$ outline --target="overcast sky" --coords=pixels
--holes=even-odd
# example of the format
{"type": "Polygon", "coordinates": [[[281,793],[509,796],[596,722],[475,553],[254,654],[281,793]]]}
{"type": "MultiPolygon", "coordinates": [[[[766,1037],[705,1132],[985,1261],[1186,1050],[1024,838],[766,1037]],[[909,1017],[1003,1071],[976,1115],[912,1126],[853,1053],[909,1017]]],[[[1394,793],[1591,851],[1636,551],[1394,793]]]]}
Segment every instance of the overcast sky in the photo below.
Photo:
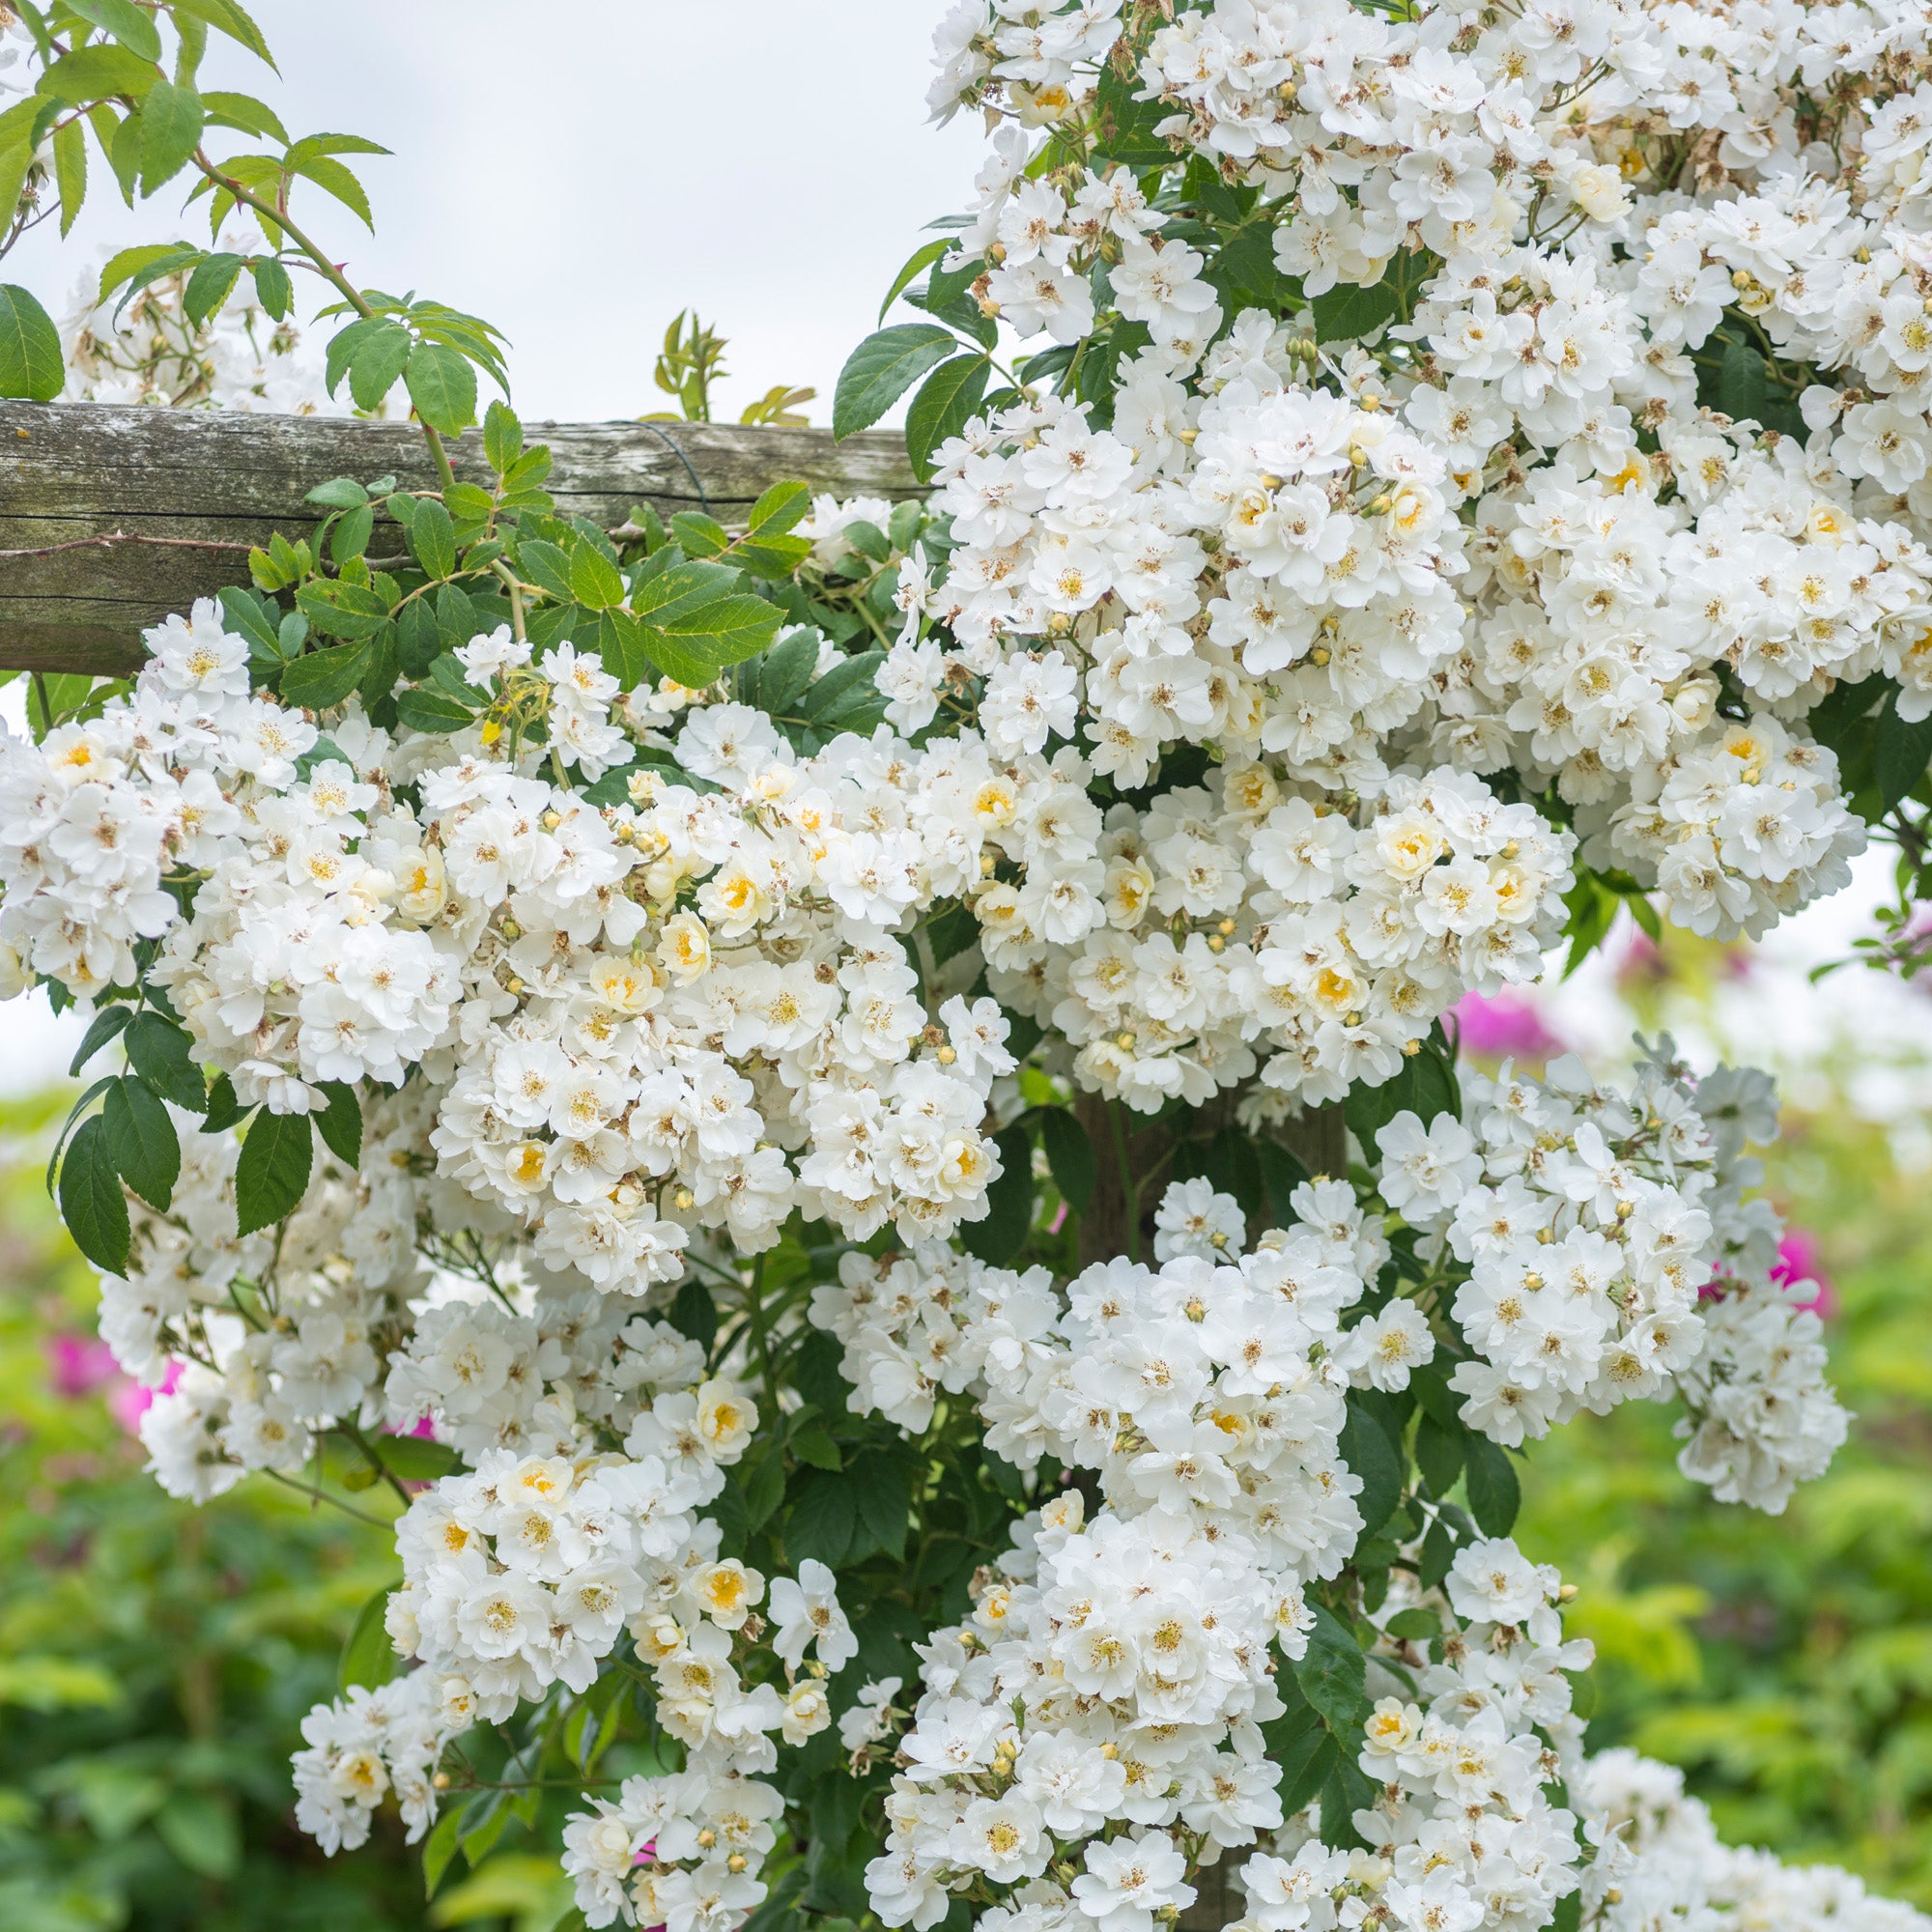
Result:
{"type": "MultiPolygon", "coordinates": [[[[980,129],[967,119],[940,131],[925,125],[928,43],[940,0],[545,0],[542,6],[482,0],[250,0],[284,77],[219,42],[203,81],[259,93],[296,135],[326,130],[368,135],[394,155],[355,161],[372,194],[375,235],[313,189],[294,210],[360,281],[396,292],[412,288],[492,320],[510,337],[514,401],[526,419],[625,417],[670,405],[650,384],[655,350],[671,316],[691,304],[731,340],[729,413],[781,380],[817,387],[811,419],[828,422],[831,386],[847,351],[875,325],[880,298],[929,220],[964,206],[980,153],[980,129]]],[[[80,270],[101,249],[185,231],[174,188],[128,212],[96,160],[96,187],[76,232],[63,244],[45,228],[24,239],[7,271],[61,310],[80,270]]]]}

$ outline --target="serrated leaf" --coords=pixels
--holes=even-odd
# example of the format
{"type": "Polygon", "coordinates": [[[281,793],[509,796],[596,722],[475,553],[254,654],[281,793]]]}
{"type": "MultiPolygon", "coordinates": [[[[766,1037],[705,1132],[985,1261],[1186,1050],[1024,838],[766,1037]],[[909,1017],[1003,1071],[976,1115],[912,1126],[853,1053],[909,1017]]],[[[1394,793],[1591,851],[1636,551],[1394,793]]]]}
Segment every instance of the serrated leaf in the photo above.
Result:
{"type": "Polygon", "coordinates": [[[372,411],[381,405],[410,362],[415,345],[409,329],[399,324],[387,323],[372,330],[359,341],[349,363],[348,372],[351,393],[357,407],[372,411]]]}
{"type": "Polygon", "coordinates": [[[1098,156],[1138,170],[1170,162],[1175,158],[1173,148],[1154,130],[1174,110],[1160,100],[1141,101],[1135,98],[1139,86],[1138,75],[1121,76],[1109,65],[1103,66],[1094,99],[1098,113],[1098,156]]]}
{"type": "Polygon", "coordinates": [[[67,375],[57,328],[35,297],[28,290],[12,284],[0,286],[0,397],[49,402],[59,395],[67,375]]]}
{"type": "Polygon", "coordinates": [[[1385,1431],[1355,1402],[1350,1402],[1339,1446],[1343,1461],[1364,1486],[1357,1501],[1367,1531],[1378,1530],[1400,1499],[1404,1471],[1385,1431]]]}
{"type": "Polygon", "coordinates": [[[1909,724],[1898,718],[1895,701],[1888,703],[1879,717],[1873,742],[1873,766],[1883,811],[1889,812],[1904,801],[1923,779],[1932,756],[1932,716],[1909,724]]]}
{"type": "Polygon", "coordinates": [[[111,34],[140,59],[159,63],[162,50],[160,38],[153,18],[131,0],[66,0],[75,14],[111,34]]]}
{"type": "Polygon", "coordinates": [[[1324,1605],[1312,1605],[1316,1624],[1309,1634],[1306,1655],[1293,1665],[1298,1686],[1310,1705],[1336,1730],[1350,1730],[1359,1724],[1369,1706],[1365,1689],[1366,1668],[1364,1656],[1348,1625],[1324,1605]]]}
{"type": "Polygon", "coordinates": [[[1462,1472],[1463,1460],[1463,1433],[1461,1427],[1445,1427],[1433,1413],[1425,1412],[1418,1420],[1414,1450],[1417,1466],[1432,1494],[1439,1499],[1448,1495],[1462,1472]]]}
{"type": "Polygon", "coordinates": [[[703,560],[718,556],[731,547],[730,533],[717,520],[700,511],[686,511],[672,515],[671,529],[674,537],[689,558],[703,560]]]}
{"type": "Polygon", "coordinates": [[[733,591],[739,573],[727,566],[708,562],[669,561],[677,553],[666,546],[637,571],[631,607],[638,615],[661,624],[700,608],[733,591]]]}
{"type": "Polygon", "coordinates": [[[206,1096],[207,1114],[200,1130],[204,1135],[224,1132],[245,1118],[247,1110],[242,1107],[227,1073],[218,1073],[208,1086],[206,1096]]]}
{"type": "Polygon", "coordinates": [[[38,81],[39,94],[74,106],[110,97],[127,95],[139,99],[156,86],[165,85],[155,64],[128,48],[105,43],[99,43],[73,50],[55,61],[38,81]]]}
{"type": "Polygon", "coordinates": [[[259,28],[238,0],[170,0],[175,12],[199,19],[228,36],[273,69],[275,65],[259,28]]]}
{"type": "Polygon", "coordinates": [[[55,184],[60,206],[60,232],[63,239],[69,234],[85,202],[87,184],[87,154],[84,123],[76,117],[57,128],[52,137],[55,184]]]}
{"type": "Polygon", "coordinates": [[[719,1329],[719,1313],[709,1290],[701,1281],[691,1279],[682,1285],[672,1302],[669,1317],[670,1325],[688,1339],[696,1342],[708,1355],[719,1329]]]}
{"type": "Polygon", "coordinates": [[[875,423],[916,381],[952,355],[959,345],[951,331],[931,324],[906,324],[878,331],[860,344],[842,368],[836,386],[833,416],[834,440],[841,440],[875,423]]]}
{"type": "Polygon", "coordinates": [[[375,1446],[384,1467],[403,1481],[433,1481],[457,1471],[463,1463],[454,1447],[424,1437],[410,1435],[384,1435],[376,1438],[375,1446]]]}
{"type": "Polygon", "coordinates": [[[523,452],[524,433],[520,420],[503,401],[492,400],[486,411],[483,427],[485,456],[492,469],[500,474],[509,470],[523,452]]]}
{"type": "Polygon", "coordinates": [[[270,107],[255,97],[236,92],[205,89],[202,96],[204,107],[211,121],[258,137],[270,137],[286,147],[289,136],[280,120],[270,107]]]}
{"type": "Polygon", "coordinates": [[[130,1236],[129,1218],[119,1174],[115,1167],[101,1117],[97,1115],[82,1123],[69,1144],[59,1173],[59,1203],[64,1223],[83,1255],[105,1272],[123,1276],[127,1269],[130,1236]]]}
{"type": "Polygon", "coordinates": [[[361,1686],[374,1690],[391,1680],[403,1665],[385,1628],[386,1605],[395,1584],[380,1590],[364,1604],[343,1646],[338,1668],[338,1694],[345,1695],[353,1686],[361,1686]]]}
{"type": "Polygon", "coordinates": [[[217,253],[205,256],[190,275],[183,297],[184,311],[189,321],[199,326],[219,310],[228,298],[242,266],[242,256],[230,253],[217,253]]]}
{"type": "Polygon", "coordinates": [[[591,610],[603,611],[623,606],[628,590],[620,570],[594,545],[585,541],[577,546],[569,560],[569,593],[574,600],[591,610]]]}
{"type": "Polygon", "coordinates": [[[475,420],[477,386],[475,369],[459,352],[436,343],[421,343],[409,355],[405,371],[406,385],[419,418],[442,434],[458,435],[475,420]]]}
{"type": "Polygon", "coordinates": [[[199,143],[207,119],[199,95],[191,88],[179,85],[155,77],[143,99],[140,160],[141,192],[149,196],[184,168],[199,143]]]}
{"type": "Polygon", "coordinates": [[[306,502],[329,509],[346,510],[361,507],[369,501],[369,492],[360,481],[353,477],[342,476],[327,479],[307,492],[304,498],[306,502]]]}
{"type": "Polygon", "coordinates": [[[1361,1772],[1351,1751],[1338,1748],[1336,1759],[1322,1787],[1320,1799],[1323,1828],[1323,1841],[1342,1849],[1370,1849],[1370,1842],[1353,1824],[1355,1813],[1371,1808],[1381,1794],[1381,1788],[1361,1772]]]}
{"type": "Polygon", "coordinates": [[[374,511],[372,505],[364,504],[343,515],[330,530],[329,554],[339,567],[365,553],[373,532],[374,511]]]}
{"type": "Polygon", "coordinates": [[[1441,1634],[1441,1622],[1435,1612],[1420,1607],[1412,1607],[1399,1612],[1388,1621],[1385,1628],[1389,1634],[1407,1641],[1426,1641],[1441,1634]]]}
{"type": "Polygon", "coordinates": [[[162,1212],[170,1206],[181,1164],[179,1138],[172,1121],[160,1099],[142,1082],[123,1076],[107,1090],[101,1117],[110,1157],[120,1177],[151,1207],[162,1212]]]}
{"type": "Polygon", "coordinates": [[[390,620],[388,601],[371,586],[343,580],[315,580],[303,584],[297,593],[298,606],[317,631],[357,643],[373,639],[390,620]]]}
{"type": "Polygon", "coordinates": [[[408,535],[409,546],[428,577],[438,581],[450,577],[456,569],[457,554],[453,523],[443,505],[435,498],[418,498],[408,535]]]}
{"type": "Polygon", "coordinates": [[[279,1221],[298,1205],[307,1187],[313,1165],[313,1131],[308,1115],[274,1115],[264,1109],[257,1113],[243,1139],[236,1173],[236,1194],[239,1234],[243,1236],[279,1221]]]}
{"type": "Polygon", "coordinates": [[[1333,1770],[1340,1748],[1334,1736],[1318,1723],[1295,1735],[1276,1758],[1281,1774],[1280,1796],[1284,1812],[1290,1816],[1305,1807],[1319,1793],[1333,1770]]]}
{"type": "Polygon", "coordinates": [[[753,1470],[744,1483],[748,1531],[754,1532],[764,1526],[783,1499],[785,1473],[781,1457],[774,1453],[766,1456],[753,1470]]]}
{"type": "Polygon", "coordinates": [[[923,244],[907,260],[894,279],[879,308],[878,318],[881,322],[895,301],[921,272],[938,262],[952,246],[952,240],[946,236],[923,244]]]}
{"type": "Polygon", "coordinates": [[[778,607],[762,598],[747,593],[725,597],[656,622],[653,628],[672,638],[721,669],[757,654],[770,643],[783,618],[778,607]]]}
{"type": "Polygon", "coordinates": [[[810,553],[811,541],[803,537],[781,535],[755,539],[740,538],[730,550],[731,561],[765,582],[783,582],[792,578],[810,553]]]}
{"type": "Polygon", "coordinates": [[[789,531],[806,516],[810,507],[811,492],[808,483],[794,479],[781,481],[771,486],[758,497],[750,514],[747,534],[753,538],[780,536],[789,531]]]}
{"type": "Polygon", "coordinates": [[[522,576],[552,595],[567,602],[573,599],[570,555],[559,546],[543,539],[526,538],[518,543],[516,550],[517,567],[522,576]]]}
{"type": "Polygon", "coordinates": [[[1385,281],[1367,287],[1350,284],[1339,286],[1312,299],[1318,340],[1322,343],[1362,338],[1395,318],[1399,308],[1396,291],[1385,281]]]}
{"type": "Polygon", "coordinates": [[[791,1438],[788,1446],[796,1459],[803,1463],[828,1471],[837,1472],[843,1468],[843,1460],[836,1444],[821,1425],[813,1423],[796,1433],[791,1438]]]}
{"type": "Polygon", "coordinates": [[[258,298],[266,313],[277,322],[284,319],[291,313],[293,297],[292,285],[287,270],[278,259],[265,258],[250,265],[258,298]]]}
{"type": "Polygon", "coordinates": [[[1046,1108],[1039,1116],[1042,1145],[1055,1183],[1064,1198],[1074,1212],[1084,1213],[1090,1206],[1097,1170],[1095,1151],[1086,1130],[1067,1108],[1046,1108]]]}
{"type": "Polygon", "coordinates": [[[910,1483],[906,1466],[891,1456],[875,1453],[856,1458],[848,1471],[859,1525],[876,1550],[896,1561],[903,1555],[911,1515],[910,1483]]]}
{"type": "Polygon", "coordinates": [[[355,173],[342,163],[311,150],[298,161],[290,150],[289,171],[307,179],[347,207],[373,232],[373,218],[366,192],[355,173]]]}
{"type": "Polygon", "coordinates": [[[1470,1430],[1464,1436],[1464,1482],[1471,1517],[1488,1537],[1508,1536],[1520,1510],[1520,1493],[1517,1475],[1506,1451],[1485,1435],[1470,1430]]]}
{"type": "Polygon", "coordinates": [[[772,717],[780,717],[804,690],[818,660],[818,638],[810,629],[802,628],[773,644],[760,668],[755,699],[757,706],[772,717]]]}
{"type": "Polygon", "coordinates": [[[425,1897],[433,1897],[459,1848],[464,1808],[452,1805],[443,1811],[424,1843],[421,1857],[425,1897]]]}
{"type": "Polygon", "coordinates": [[[477,714],[453,696],[439,691],[414,687],[400,692],[396,698],[399,721],[411,729],[435,734],[450,733],[464,728],[473,722],[477,714]]]}
{"type": "Polygon", "coordinates": [[[837,665],[809,688],[800,703],[800,712],[807,719],[815,723],[829,716],[853,690],[873,687],[877,670],[884,661],[884,652],[873,650],[847,659],[837,665]]]}
{"type": "Polygon", "coordinates": [[[360,1165],[362,1135],[362,1116],[360,1102],[354,1088],[347,1083],[329,1082],[321,1084],[327,1104],[323,1112],[314,1117],[316,1127],[327,1147],[353,1172],[360,1165]]]}
{"type": "Polygon", "coordinates": [[[928,375],[907,412],[905,434],[907,453],[920,481],[928,481],[932,473],[931,455],[944,441],[958,435],[980,407],[990,373],[990,360],[986,355],[963,355],[946,361],[928,375]]]}
{"type": "Polygon", "coordinates": [[[857,1501],[845,1477],[814,1471],[802,1485],[783,1524],[783,1544],[787,1562],[794,1567],[813,1556],[835,1570],[848,1557],[858,1523],[857,1501]]]}
{"type": "Polygon", "coordinates": [[[191,1039],[185,1031],[156,1012],[139,1013],[127,1030],[125,1044],[128,1063],[149,1088],[170,1101],[192,1112],[205,1112],[209,1104],[205,1078],[191,1058],[191,1039]]]}
{"type": "Polygon", "coordinates": [[[343,702],[355,691],[368,669],[373,649],[370,639],[348,642],[298,657],[284,669],[279,687],[284,701],[306,710],[322,710],[343,702]]]}
{"type": "Polygon", "coordinates": [[[95,1014],[70,1065],[70,1075],[77,1077],[90,1060],[124,1030],[133,1019],[133,1009],[126,1005],[114,1004],[103,1008],[95,1014]]]}
{"type": "Polygon", "coordinates": [[[1005,1266],[1024,1244],[1031,1227],[1034,1203],[1030,1135],[1021,1127],[1009,1127],[995,1140],[1004,1170],[986,1190],[987,1212],[979,1220],[968,1220],[960,1229],[961,1243],[968,1253],[990,1266],[1005,1266]]]}
{"type": "Polygon", "coordinates": [[[281,613],[275,607],[250,590],[231,585],[218,593],[226,627],[248,641],[252,661],[265,666],[280,666],[286,655],[282,647],[279,625],[281,613]]]}

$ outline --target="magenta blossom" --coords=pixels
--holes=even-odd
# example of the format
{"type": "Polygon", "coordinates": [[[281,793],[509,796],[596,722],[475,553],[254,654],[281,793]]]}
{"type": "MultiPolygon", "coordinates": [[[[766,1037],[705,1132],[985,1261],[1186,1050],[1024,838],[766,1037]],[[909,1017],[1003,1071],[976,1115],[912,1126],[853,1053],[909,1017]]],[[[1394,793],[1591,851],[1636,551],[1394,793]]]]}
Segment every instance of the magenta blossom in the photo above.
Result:
{"type": "Polygon", "coordinates": [[[1519,992],[1508,990],[1491,997],[1468,993],[1451,1009],[1456,1040],[1461,1051],[1488,1058],[1544,1060],[1562,1050],[1562,1042],[1548,1030],[1533,1001],[1519,992]]]}
{"type": "Polygon", "coordinates": [[[1809,1286],[1814,1292],[1796,1305],[1816,1313],[1821,1320],[1830,1320],[1837,1313],[1838,1302],[1834,1285],[1820,1264],[1818,1236],[1809,1229],[1794,1226],[1787,1228],[1778,1249],[1777,1259],[1770,1272],[1773,1280],[1781,1284],[1809,1286]]]}
{"type": "Polygon", "coordinates": [[[184,1375],[184,1364],[178,1360],[170,1359],[159,1387],[147,1387],[129,1380],[122,1381],[108,1396],[107,1405],[116,1421],[130,1435],[138,1435],[141,1418],[152,1405],[156,1395],[174,1393],[184,1375]]]}
{"type": "Polygon", "coordinates": [[[46,1346],[54,1392],[67,1399],[78,1399],[119,1377],[119,1371],[109,1347],[97,1338],[70,1335],[51,1337],[46,1346]]]}

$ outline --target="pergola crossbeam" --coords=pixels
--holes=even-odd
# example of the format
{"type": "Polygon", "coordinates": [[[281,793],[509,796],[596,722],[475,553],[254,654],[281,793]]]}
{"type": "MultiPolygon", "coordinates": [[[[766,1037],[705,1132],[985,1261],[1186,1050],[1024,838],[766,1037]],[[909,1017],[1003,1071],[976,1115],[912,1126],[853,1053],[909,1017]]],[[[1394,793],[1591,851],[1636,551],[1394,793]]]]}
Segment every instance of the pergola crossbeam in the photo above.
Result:
{"type": "MultiPolygon", "coordinates": [[[[312,529],[324,513],[303,500],[308,491],[330,477],[395,475],[404,488],[434,489],[436,476],[418,431],[408,423],[154,408],[0,402],[0,668],[123,675],[139,667],[142,630],[224,585],[247,582],[246,553],[278,529],[293,538],[312,529]]],[[[526,441],[549,443],[555,459],[548,484],[561,511],[616,528],[639,501],[667,514],[703,506],[728,524],[774,482],[796,477],[821,492],[904,497],[918,488],[896,433],[872,431],[835,444],[829,431],[688,423],[526,423],[526,441]]],[[[488,483],[478,432],[451,446],[458,476],[488,483]]]]}

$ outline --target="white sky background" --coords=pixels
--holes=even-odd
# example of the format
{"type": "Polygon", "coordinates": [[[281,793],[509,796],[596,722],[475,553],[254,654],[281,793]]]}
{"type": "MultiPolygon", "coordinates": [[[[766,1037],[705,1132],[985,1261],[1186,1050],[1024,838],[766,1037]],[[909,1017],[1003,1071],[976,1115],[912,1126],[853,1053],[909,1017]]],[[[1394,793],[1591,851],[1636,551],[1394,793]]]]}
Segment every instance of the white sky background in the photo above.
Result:
{"type": "MultiPolygon", "coordinates": [[[[983,137],[971,116],[937,130],[925,123],[929,42],[941,0],[250,0],[284,79],[217,38],[202,81],[252,92],[277,111],[293,136],[324,130],[363,134],[393,150],[393,157],[349,157],[372,195],[376,234],[311,186],[298,190],[292,212],[359,282],[400,293],[411,288],[491,320],[510,337],[514,402],[526,420],[620,418],[672,406],[651,384],[651,363],[670,317],[692,304],[731,341],[728,416],[780,381],[816,386],[811,420],[828,423],[832,386],[846,354],[873,327],[885,290],[931,219],[966,206],[983,137]]],[[[129,213],[96,156],[88,208],[65,244],[43,228],[15,247],[6,270],[58,312],[100,247],[166,238],[185,227],[174,184],[129,213]]],[[[207,215],[198,207],[185,232],[204,241],[207,215]]]]}
{"type": "MultiPolygon", "coordinates": [[[[314,192],[297,210],[360,282],[432,296],[493,320],[509,336],[515,404],[526,420],[629,417],[668,405],[651,384],[651,364],[669,317],[692,304],[733,344],[719,413],[728,417],[779,381],[816,386],[811,419],[828,422],[832,385],[847,352],[873,327],[884,290],[933,217],[965,207],[983,148],[980,126],[968,116],[938,131],[925,123],[928,38],[944,0],[545,0],[540,8],[485,0],[251,0],[284,79],[218,42],[203,81],[258,93],[297,135],[323,130],[364,133],[395,153],[354,162],[372,194],[376,234],[314,192]]],[[[1844,952],[1886,890],[1889,853],[1870,854],[1853,888],[1772,935],[1760,970],[1725,998],[1704,1058],[1725,1045],[1796,1073],[1836,1046],[1859,1045],[1861,1105],[1897,1123],[1921,1122],[1932,1044],[1932,995],[1856,971],[1807,986],[1805,968],[1844,952]]],[[[96,192],[67,243],[43,228],[14,250],[6,271],[61,311],[81,272],[110,248],[187,231],[171,191],[128,212],[96,161],[96,192]]],[[[53,1020],[40,995],[0,1011],[0,1092],[24,1092],[63,1073],[81,1026],[53,1020]]],[[[1627,1024],[1606,968],[1595,961],[1550,999],[1558,1028],[1595,1060],[1617,1055],[1627,1024]]],[[[0,694],[0,713],[18,728],[18,689],[0,694]]]]}

